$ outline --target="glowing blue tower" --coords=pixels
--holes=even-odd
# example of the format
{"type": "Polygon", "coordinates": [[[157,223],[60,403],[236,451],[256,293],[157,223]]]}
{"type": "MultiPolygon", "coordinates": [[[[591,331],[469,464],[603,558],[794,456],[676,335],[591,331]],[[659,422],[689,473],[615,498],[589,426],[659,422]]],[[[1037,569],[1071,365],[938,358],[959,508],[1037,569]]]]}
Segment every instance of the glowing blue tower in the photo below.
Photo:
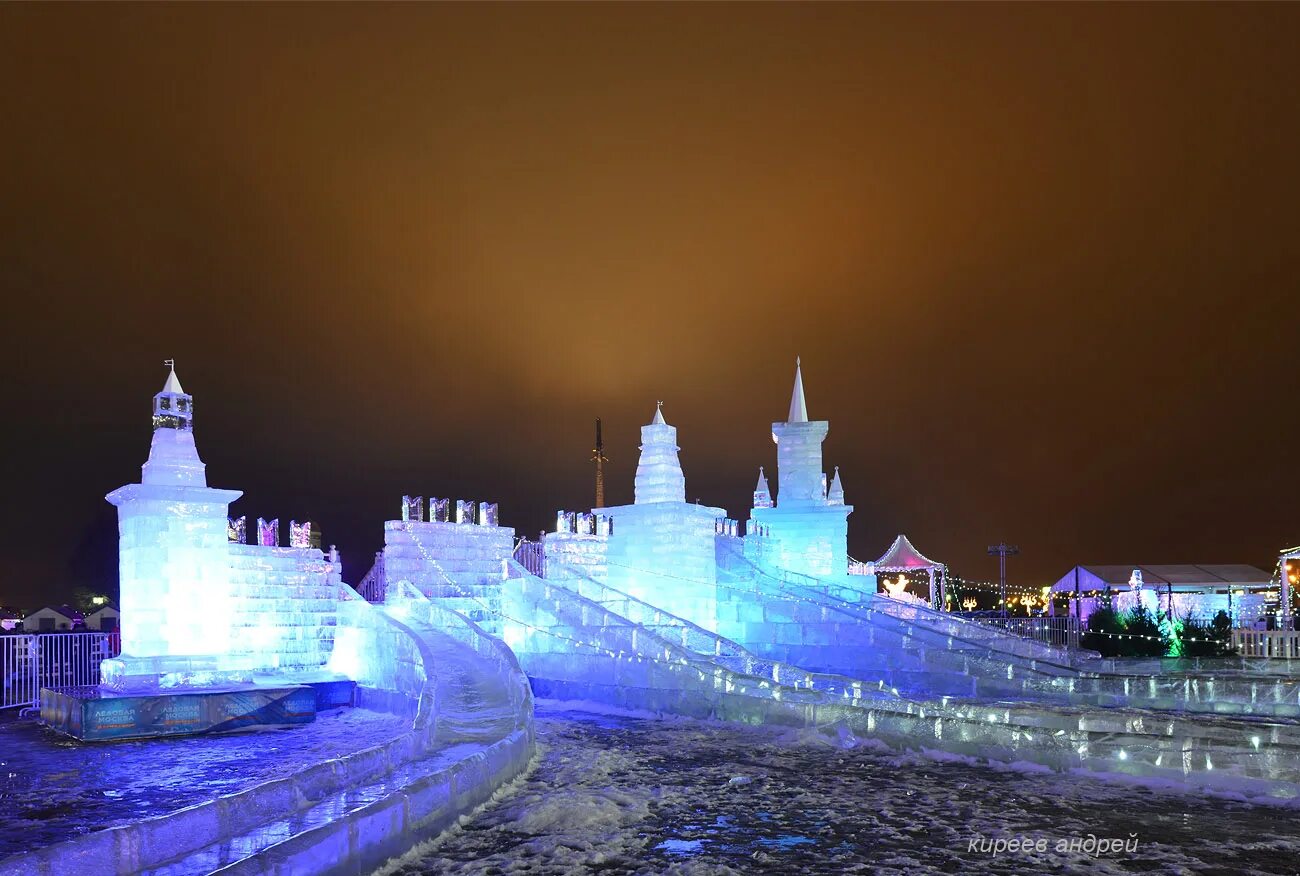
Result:
{"type": "Polygon", "coordinates": [[[828,421],[809,421],[807,412],[800,362],[797,358],[794,386],[787,421],[772,423],[772,436],[778,450],[777,485],[774,508],[756,499],[751,518],[770,529],[769,545],[765,553],[765,562],[778,567],[823,578],[847,575],[847,518],[854,508],[846,503],[837,468],[830,490],[823,467],[822,444],[829,431],[828,421]]]}
{"type": "Polygon", "coordinates": [[[120,603],[122,611],[122,658],[105,665],[105,681],[117,688],[181,684],[213,671],[230,646],[231,610],[227,524],[229,505],[243,493],[207,487],[204,464],[198,456],[193,433],[193,399],[182,388],[173,366],[164,387],[153,399],[153,433],[148,460],[143,464],[141,483],[124,486],[105,496],[118,509],[120,542],[120,603]]]}

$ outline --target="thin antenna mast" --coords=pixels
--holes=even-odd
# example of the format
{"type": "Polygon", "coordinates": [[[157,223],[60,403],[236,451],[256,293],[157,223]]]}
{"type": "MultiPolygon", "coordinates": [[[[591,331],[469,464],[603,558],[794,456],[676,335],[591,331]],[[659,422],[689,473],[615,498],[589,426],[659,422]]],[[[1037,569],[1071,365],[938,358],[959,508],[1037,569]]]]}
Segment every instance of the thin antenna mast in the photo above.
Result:
{"type": "Polygon", "coordinates": [[[603,463],[609,460],[603,454],[602,426],[600,417],[595,420],[595,447],[593,451],[593,460],[595,464],[595,508],[605,508],[604,492],[603,463]]]}

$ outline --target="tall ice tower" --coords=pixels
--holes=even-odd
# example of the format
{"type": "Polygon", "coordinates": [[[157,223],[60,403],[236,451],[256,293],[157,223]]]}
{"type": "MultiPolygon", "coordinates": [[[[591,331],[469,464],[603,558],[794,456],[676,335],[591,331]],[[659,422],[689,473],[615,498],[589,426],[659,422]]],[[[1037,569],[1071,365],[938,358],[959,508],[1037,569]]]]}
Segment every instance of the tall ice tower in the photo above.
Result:
{"type": "Polygon", "coordinates": [[[231,610],[227,524],[228,506],[243,493],[207,487],[204,462],[198,456],[193,433],[193,398],[183,390],[172,363],[172,369],[163,388],[153,399],[153,432],[149,456],[142,468],[142,482],[121,487],[105,497],[118,509],[120,544],[120,600],[122,619],[122,659],[111,663],[105,682],[123,688],[157,686],[165,676],[169,685],[214,672],[230,648],[231,610]]]}
{"type": "Polygon", "coordinates": [[[827,478],[823,469],[822,444],[828,434],[829,422],[809,421],[799,358],[797,358],[794,384],[787,421],[772,423],[772,437],[777,446],[778,460],[774,508],[757,501],[751,513],[751,519],[770,528],[770,546],[765,552],[765,562],[784,569],[823,578],[847,575],[847,518],[854,508],[845,502],[837,468],[833,488],[828,492],[827,478]]]}

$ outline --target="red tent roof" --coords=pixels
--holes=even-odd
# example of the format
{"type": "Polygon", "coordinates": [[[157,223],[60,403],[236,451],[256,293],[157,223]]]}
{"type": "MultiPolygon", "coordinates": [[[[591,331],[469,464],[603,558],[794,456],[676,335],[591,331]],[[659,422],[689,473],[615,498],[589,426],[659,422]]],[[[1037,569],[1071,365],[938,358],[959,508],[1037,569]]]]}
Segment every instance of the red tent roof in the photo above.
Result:
{"type": "Polygon", "coordinates": [[[883,556],[874,563],[876,570],[893,571],[906,571],[941,568],[942,564],[929,559],[914,547],[905,535],[900,534],[883,556]]]}

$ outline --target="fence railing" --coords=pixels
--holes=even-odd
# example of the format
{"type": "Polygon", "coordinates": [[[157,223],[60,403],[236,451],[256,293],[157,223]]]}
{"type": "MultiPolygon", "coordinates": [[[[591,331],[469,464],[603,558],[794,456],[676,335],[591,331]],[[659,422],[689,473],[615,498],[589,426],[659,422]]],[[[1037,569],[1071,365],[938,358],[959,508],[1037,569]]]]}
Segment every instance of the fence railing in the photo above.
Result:
{"type": "Polygon", "coordinates": [[[386,580],[385,575],[383,553],[377,552],[373,566],[357,586],[357,591],[368,603],[383,603],[386,593],[386,580]]]}
{"type": "Polygon", "coordinates": [[[35,705],[42,687],[52,688],[95,685],[100,683],[100,665],[104,659],[119,656],[121,649],[120,633],[113,632],[44,633],[0,636],[0,708],[35,705]]]}
{"type": "Polygon", "coordinates": [[[1238,655],[1243,657],[1293,659],[1300,659],[1300,632],[1288,630],[1268,630],[1234,629],[1232,633],[1232,644],[1238,655]]]}
{"type": "Polygon", "coordinates": [[[1080,648],[1081,626],[1077,617],[1068,616],[1014,617],[974,616],[969,618],[977,623],[999,629],[1014,635],[1057,647],[1080,648]]]}
{"type": "Polygon", "coordinates": [[[542,543],[531,541],[526,538],[518,538],[513,554],[514,559],[531,574],[539,578],[546,578],[544,547],[542,543]]]}

